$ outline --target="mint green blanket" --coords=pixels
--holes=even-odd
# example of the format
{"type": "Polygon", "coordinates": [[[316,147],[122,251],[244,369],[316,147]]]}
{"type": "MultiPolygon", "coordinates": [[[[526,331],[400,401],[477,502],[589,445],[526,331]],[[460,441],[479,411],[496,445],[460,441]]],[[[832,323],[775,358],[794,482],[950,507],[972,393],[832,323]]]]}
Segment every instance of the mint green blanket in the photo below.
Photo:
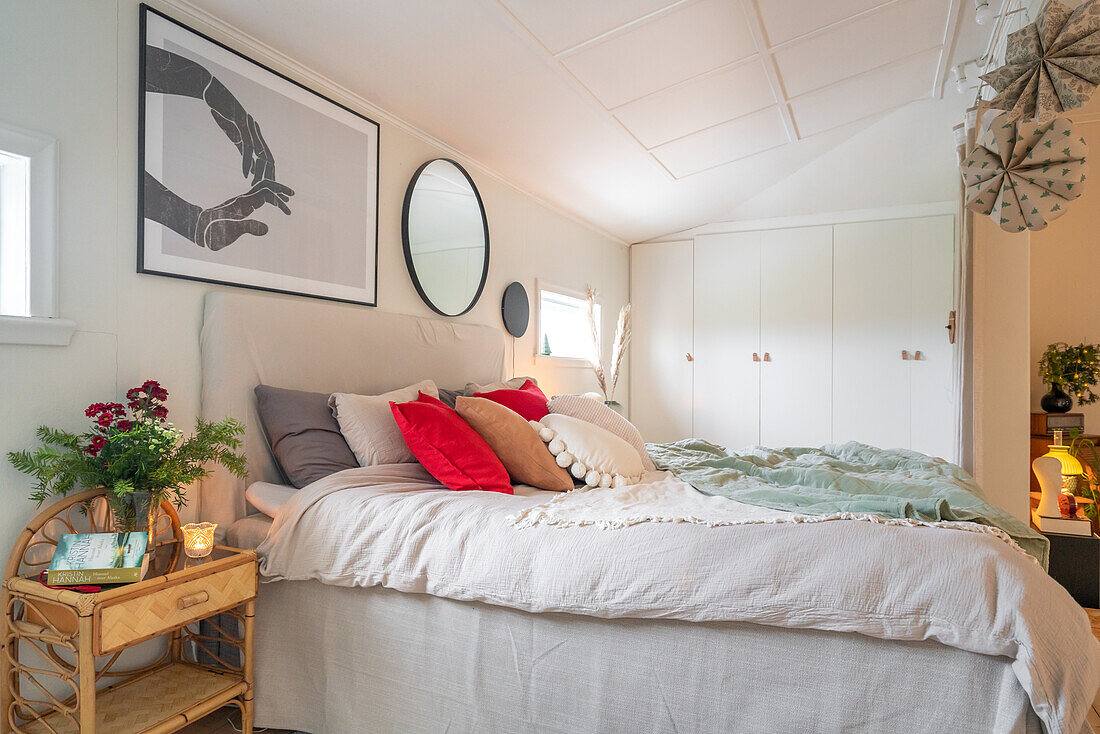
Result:
{"type": "Polygon", "coordinates": [[[647,449],[658,469],[669,471],[704,494],[722,496],[747,504],[809,515],[852,513],[927,521],[970,521],[1000,528],[1046,568],[1049,546],[1047,539],[1020,521],[984,501],[979,487],[965,471],[953,464],[908,450],[886,450],[855,442],[814,448],[768,449],[760,446],[733,453],[698,438],[667,444],[647,444],[647,449]]]}

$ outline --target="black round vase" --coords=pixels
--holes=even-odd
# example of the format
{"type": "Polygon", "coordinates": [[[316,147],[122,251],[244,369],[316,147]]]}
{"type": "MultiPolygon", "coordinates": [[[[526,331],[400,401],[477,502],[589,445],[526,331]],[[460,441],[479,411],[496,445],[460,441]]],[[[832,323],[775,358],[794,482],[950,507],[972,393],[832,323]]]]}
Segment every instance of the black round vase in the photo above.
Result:
{"type": "Polygon", "coordinates": [[[1069,411],[1072,406],[1072,399],[1067,393],[1062,390],[1060,385],[1056,383],[1051,385],[1050,391],[1041,398],[1040,404],[1043,410],[1048,413],[1064,413],[1069,411]]]}

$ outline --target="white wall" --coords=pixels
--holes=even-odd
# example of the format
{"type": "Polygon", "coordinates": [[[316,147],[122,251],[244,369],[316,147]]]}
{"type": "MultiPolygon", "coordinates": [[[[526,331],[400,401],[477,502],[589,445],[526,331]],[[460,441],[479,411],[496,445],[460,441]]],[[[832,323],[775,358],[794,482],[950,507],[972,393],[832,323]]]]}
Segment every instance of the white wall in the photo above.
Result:
{"type": "MultiPolygon", "coordinates": [[[[60,316],[76,320],[79,327],[69,347],[0,346],[0,453],[34,446],[34,428],[41,423],[73,430],[84,430],[83,408],[91,402],[120,398],[127,388],[149,378],[159,379],[169,390],[172,419],[183,428],[193,426],[200,394],[198,337],[203,296],[215,286],[135,273],[136,252],[138,8],[137,0],[0,0],[0,121],[58,138],[60,159],[60,316]]],[[[506,284],[517,279],[533,294],[536,277],[578,290],[590,282],[601,291],[607,354],[617,312],[628,296],[628,258],[625,246],[547,207],[460,157],[482,192],[490,227],[492,256],[488,282],[480,303],[460,320],[501,326],[499,299],[506,284]]],[[[381,122],[379,309],[433,317],[414,290],[402,259],[400,232],[401,202],[408,180],[419,165],[430,158],[452,154],[358,101],[329,88],[319,90],[381,122]]],[[[549,393],[595,389],[590,370],[535,364],[535,337],[533,325],[515,347],[515,374],[535,374],[549,393]]],[[[0,553],[6,554],[35,507],[26,499],[31,483],[0,459],[0,553]]],[[[304,71],[287,68],[248,49],[218,28],[199,29],[298,79],[304,71]]],[[[162,1],[155,6],[186,22],[187,16],[162,1]]]]}
{"type": "Polygon", "coordinates": [[[974,448],[974,474],[990,501],[1026,522],[1029,514],[1029,365],[1029,233],[1013,234],[1004,232],[987,216],[974,217],[973,255],[974,385],[974,448]]]}
{"type": "MultiPolygon", "coordinates": [[[[1039,400],[1049,388],[1038,377],[1038,363],[1048,344],[1056,342],[1079,343],[1100,343],[1100,302],[1094,297],[1100,265],[1100,249],[1097,245],[1097,231],[1100,226],[1100,188],[1093,179],[1087,182],[1082,197],[1066,206],[1066,214],[1044,230],[1030,235],[1031,338],[1029,367],[1031,410],[1040,411],[1039,400]]],[[[1089,106],[1091,114],[1078,128],[1093,148],[1100,143],[1100,102],[1089,106]]],[[[1100,402],[1084,406],[1075,405],[1073,411],[1084,412],[1086,431],[1093,434],[1100,433],[1100,402]]]]}
{"type": "Polygon", "coordinates": [[[781,183],[763,191],[732,210],[726,220],[762,219],[854,210],[867,210],[954,200],[957,174],[952,127],[962,121],[965,105],[961,94],[941,100],[928,100],[911,104],[885,116],[867,128],[818,158],[781,183]]]}

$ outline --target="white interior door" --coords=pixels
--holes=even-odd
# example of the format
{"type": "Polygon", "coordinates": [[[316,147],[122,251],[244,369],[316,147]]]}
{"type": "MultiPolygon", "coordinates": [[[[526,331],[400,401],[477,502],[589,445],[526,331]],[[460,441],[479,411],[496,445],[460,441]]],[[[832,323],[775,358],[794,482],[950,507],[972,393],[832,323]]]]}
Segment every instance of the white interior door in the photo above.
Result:
{"type": "Polygon", "coordinates": [[[760,362],[752,360],[754,354],[760,355],[760,247],[756,233],[730,233],[695,237],[694,272],[694,371],[694,435],[733,450],[760,442],[760,362]]]}
{"type": "Polygon", "coordinates": [[[952,215],[911,220],[912,268],[912,294],[911,349],[920,352],[919,358],[911,362],[911,449],[950,460],[954,458],[954,430],[956,418],[953,390],[953,350],[946,328],[953,300],[955,222],[952,215]]]}
{"type": "Polygon", "coordinates": [[[631,249],[631,293],[633,334],[630,353],[631,418],[647,442],[668,442],[692,436],[692,364],[686,357],[692,350],[692,241],[677,242],[634,245],[631,249]]]}
{"type": "Polygon", "coordinates": [[[834,331],[833,440],[837,442],[858,441],[886,448],[907,448],[911,445],[910,416],[910,361],[902,358],[903,349],[911,355],[915,348],[911,338],[911,304],[912,282],[910,224],[907,219],[836,225],[834,229],[834,331]]]}
{"type": "Polygon", "coordinates": [[[762,357],[760,387],[760,443],[769,446],[820,446],[831,441],[832,432],[832,227],[824,226],[751,233],[760,246],[760,326],[762,357]]]}

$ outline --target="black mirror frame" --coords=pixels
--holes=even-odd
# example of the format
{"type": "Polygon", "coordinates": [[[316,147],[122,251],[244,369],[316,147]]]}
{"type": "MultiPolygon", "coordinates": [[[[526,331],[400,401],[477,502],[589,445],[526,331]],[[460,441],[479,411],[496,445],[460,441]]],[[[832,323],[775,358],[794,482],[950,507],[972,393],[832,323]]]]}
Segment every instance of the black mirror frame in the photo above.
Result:
{"type": "Polygon", "coordinates": [[[405,263],[414,286],[419,296],[435,313],[448,318],[460,316],[470,311],[479,301],[487,281],[490,259],[490,239],[486,211],[478,188],[464,167],[455,160],[448,158],[435,158],[424,163],[416,170],[409,183],[404,198],[402,210],[402,241],[405,263]],[[424,290],[417,276],[415,266],[413,262],[409,237],[409,216],[412,197],[421,174],[429,165],[438,161],[444,161],[451,164],[460,171],[470,184],[481,213],[485,245],[485,251],[481,278],[476,292],[467,307],[461,312],[454,314],[445,313],[434,304],[424,290]]]}

